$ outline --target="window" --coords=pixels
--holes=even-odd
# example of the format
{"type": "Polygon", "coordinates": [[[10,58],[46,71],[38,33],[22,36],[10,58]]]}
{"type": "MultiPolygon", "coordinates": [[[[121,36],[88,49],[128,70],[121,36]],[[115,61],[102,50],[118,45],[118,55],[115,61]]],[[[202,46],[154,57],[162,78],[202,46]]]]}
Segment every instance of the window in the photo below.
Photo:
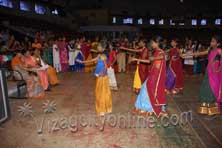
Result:
{"type": "Polygon", "coordinates": [[[0,5],[5,7],[12,8],[13,8],[12,0],[0,0],[0,5]]]}
{"type": "Polygon", "coordinates": [[[57,15],[58,15],[58,11],[59,10],[55,9],[54,10],[53,9],[51,13],[57,15]]]}
{"type": "Polygon", "coordinates": [[[138,24],[143,24],[143,19],[141,18],[139,19],[138,20],[138,24]]]}
{"type": "Polygon", "coordinates": [[[216,19],[215,21],[215,25],[221,25],[221,19],[216,19]]]}
{"type": "Polygon", "coordinates": [[[159,21],[159,25],[164,25],[164,20],[162,19],[160,20],[159,21]]]}
{"type": "Polygon", "coordinates": [[[46,12],[46,11],[45,7],[41,6],[43,5],[35,4],[35,12],[38,14],[45,14],[46,12]]]}
{"type": "Polygon", "coordinates": [[[114,24],[116,24],[116,17],[113,17],[112,22],[114,24]]]}
{"type": "Polygon", "coordinates": [[[150,19],[150,25],[155,25],[155,19],[150,19]]]}
{"type": "Polygon", "coordinates": [[[170,25],[174,26],[177,25],[173,22],[172,18],[170,21],[170,25]]]}
{"type": "Polygon", "coordinates": [[[133,19],[131,18],[125,18],[127,19],[123,19],[123,24],[133,24],[133,19]]]}
{"type": "Polygon", "coordinates": [[[203,25],[203,26],[207,24],[207,21],[204,19],[201,20],[201,25],[203,25]]]}
{"type": "Polygon", "coordinates": [[[20,10],[27,11],[31,10],[30,9],[30,7],[28,3],[29,2],[24,1],[20,1],[20,10]]]}
{"type": "Polygon", "coordinates": [[[197,24],[197,20],[196,19],[192,19],[191,24],[194,26],[198,25],[197,24]]]}

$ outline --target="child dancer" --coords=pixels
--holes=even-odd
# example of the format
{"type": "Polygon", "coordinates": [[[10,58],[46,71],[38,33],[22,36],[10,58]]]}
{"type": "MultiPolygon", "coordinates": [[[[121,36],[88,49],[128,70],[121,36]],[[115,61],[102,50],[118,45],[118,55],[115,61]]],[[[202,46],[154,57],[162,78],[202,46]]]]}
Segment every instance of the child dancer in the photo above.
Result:
{"type": "Polygon", "coordinates": [[[148,63],[152,61],[150,69],[150,71],[147,78],[143,84],[140,91],[135,104],[135,112],[142,115],[148,116],[154,114],[158,117],[162,115],[167,115],[167,114],[165,110],[166,101],[165,92],[165,88],[166,68],[165,55],[163,50],[159,47],[161,42],[162,42],[160,37],[156,37],[151,40],[151,47],[152,47],[154,51],[153,56],[149,58],[151,60],[133,59],[133,61],[148,63]]]}
{"type": "Polygon", "coordinates": [[[87,61],[78,60],[78,58],[76,61],[83,64],[84,63],[88,63],[97,62],[95,73],[94,73],[97,78],[96,81],[95,95],[96,99],[95,103],[96,105],[96,113],[99,115],[103,116],[107,113],[111,113],[112,111],[112,98],[111,91],[109,85],[109,79],[107,75],[107,59],[105,55],[103,53],[105,49],[105,44],[100,43],[98,46],[98,50],[100,53],[97,57],[91,60],[87,61]]]}
{"type": "Polygon", "coordinates": [[[114,43],[109,43],[109,49],[110,49],[108,61],[108,71],[107,69],[109,79],[109,83],[111,90],[118,90],[116,79],[114,70],[114,66],[116,62],[116,52],[114,48],[114,43]]]}
{"type": "Polygon", "coordinates": [[[178,43],[177,39],[173,39],[171,42],[171,45],[173,48],[167,51],[169,55],[169,64],[167,68],[167,72],[166,87],[168,93],[176,94],[183,90],[184,84],[183,75],[182,58],[180,56],[181,54],[180,49],[177,47],[178,43]]]}
{"type": "Polygon", "coordinates": [[[200,98],[199,102],[201,103],[200,107],[198,107],[198,113],[201,114],[212,115],[219,114],[220,112],[220,105],[222,101],[221,91],[222,89],[222,51],[220,47],[219,49],[220,41],[220,40],[218,36],[213,36],[215,37],[212,37],[210,45],[211,49],[208,51],[197,52],[192,54],[185,54],[182,56],[194,56],[198,57],[199,56],[203,56],[208,54],[208,60],[207,71],[205,75],[204,79],[200,88],[200,92],[199,96],[200,98]]]}
{"type": "MultiPolygon", "coordinates": [[[[134,78],[134,83],[133,85],[135,93],[137,93],[138,94],[141,87],[141,84],[146,80],[149,70],[149,65],[146,63],[138,63],[134,78]]],[[[126,50],[131,52],[140,53],[139,58],[144,60],[148,60],[149,58],[148,49],[146,48],[146,44],[144,39],[142,39],[139,41],[139,45],[140,49],[131,49],[123,47],[120,47],[121,49],[126,50]]]]}

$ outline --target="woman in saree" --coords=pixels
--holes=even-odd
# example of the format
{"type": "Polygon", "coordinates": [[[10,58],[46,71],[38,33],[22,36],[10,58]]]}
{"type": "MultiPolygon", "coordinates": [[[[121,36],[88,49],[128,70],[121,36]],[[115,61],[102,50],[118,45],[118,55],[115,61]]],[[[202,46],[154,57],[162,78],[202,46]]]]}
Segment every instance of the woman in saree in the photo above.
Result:
{"type": "Polygon", "coordinates": [[[132,61],[135,61],[145,63],[151,63],[150,71],[147,78],[144,83],[143,83],[135,104],[135,113],[137,113],[140,115],[149,116],[154,114],[158,117],[167,115],[165,108],[166,103],[167,103],[165,95],[165,88],[166,68],[165,55],[163,50],[159,47],[162,41],[161,37],[156,37],[151,40],[151,46],[154,51],[152,57],[149,58],[149,60],[137,59],[132,59],[132,61]]]}
{"type": "Polygon", "coordinates": [[[55,85],[59,84],[59,79],[58,79],[56,70],[50,65],[49,65],[46,63],[45,62],[41,57],[40,52],[37,48],[34,52],[34,55],[38,61],[36,62],[38,62],[40,66],[39,69],[45,70],[48,76],[48,80],[50,85],[55,85]]]}
{"type": "MultiPolygon", "coordinates": [[[[25,67],[33,70],[36,71],[40,80],[40,82],[42,86],[43,89],[46,90],[47,90],[49,86],[48,79],[47,71],[45,70],[38,69],[41,67],[40,63],[40,59],[34,54],[35,55],[31,56],[31,53],[28,51],[27,50],[24,57],[25,67]]],[[[38,49],[35,50],[35,51],[36,52],[38,49]]]]}
{"type": "MultiPolygon", "coordinates": [[[[149,71],[149,64],[145,63],[140,63],[138,62],[136,71],[134,77],[134,83],[133,85],[135,93],[137,93],[138,94],[140,90],[141,86],[141,85],[146,79],[148,75],[149,71]]],[[[146,47],[146,41],[143,39],[142,38],[139,42],[139,49],[131,49],[123,47],[120,47],[121,49],[131,52],[139,53],[139,58],[144,60],[148,60],[149,59],[149,55],[148,50],[146,47]]]]}
{"type": "Polygon", "coordinates": [[[69,66],[71,71],[74,71],[75,69],[75,60],[76,56],[75,51],[75,41],[73,40],[71,40],[68,45],[69,55],[69,66]]]}
{"type": "MultiPolygon", "coordinates": [[[[19,72],[22,76],[23,79],[26,80],[27,80],[28,76],[28,71],[25,69],[23,59],[22,61],[23,57],[23,56],[21,52],[17,52],[15,58],[14,56],[11,62],[12,69],[19,72]]],[[[21,76],[17,73],[15,73],[16,80],[17,79],[21,79],[21,76]]]]}
{"type": "Polygon", "coordinates": [[[192,54],[185,54],[183,55],[184,57],[189,56],[196,56],[196,57],[208,55],[208,60],[207,71],[205,74],[204,79],[200,88],[199,98],[199,102],[202,104],[198,107],[198,113],[200,114],[211,115],[215,115],[220,113],[220,107],[222,100],[221,92],[222,88],[222,51],[220,47],[219,49],[220,41],[220,40],[218,36],[214,36],[211,40],[210,45],[211,49],[208,51],[197,52],[192,54]]]}
{"type": "Polygon", "coordinates": [[[176,94],[183,90],[184,85],[183,72],[183,68],[181,54],[180,49],[177,47],[178,43],[177,39],[173,39],[171,42],[171,44],[172,48],[167,51],[169,56],[169,64],[167,68],[166,85],[166,91],[169,93],[176,94]]]}
{"type": "Polygon", "coordinates": [[[88,52],[86,38],[84,37],[82,37],[80,41],[81,43],[81,51],[83,55],[85,58],[86,59],[87,59],[89,55],[89,50],[88,52]]]}
{"type": "Polygon", "coordinates": [[[90,63],[97,62],[96,69],[94,73],[95,76],[97,77],[96,82],[95,94],[96,100],[95,99],[96,109],[96,113],[99,115],[103,116],[108,113],[111,113],[112,111],[112,98],[111,91],[109,85],[109,79],[107,75],[107,59],[105,54],[103,54],[103,53],[105,49],[105,45],[101,43],[98,46],[98,50],[100,53],[97,57],[89,61],[85,61],[77,60],[78,62],[83,63],[90,63]]]}
{"type": "MultiPolygon", "coordinates": [[[[21,53],[17,53],[15,57],[13,59],[11,64],[13,69],[18,71],[22,74],[23,78],[26,82],[27,88],[27,92],[26,96],[29,98],[42,98],[44,95],[44,91],[40,83],[39,77],[37,75],[35,71],[32,71],[32,69],[27,67],[26,63],[25,62],[25,55],[24,57],[21,53]]],[[[28,55],[26,52],[26,56],[28,55]]]]}
{"type": "Polygon", "coordinates": [[[50,39],[49,44],[49,45],[45,42],[43,45],[43,60],[48,64],[52,66],[53,64],[53,57],[52,46],[52,42],[50,39]]]}
{"type": "Polygon", "coordinates": [[[63,36],[62,41],[61,39],[58,43],[58,48],[60,53],[59,54],[60,56],[61,70],[63,72],[67,71],[69,66],[68,56],[68,52],[67,47],[66,38],[64,37],[63,36]]]}

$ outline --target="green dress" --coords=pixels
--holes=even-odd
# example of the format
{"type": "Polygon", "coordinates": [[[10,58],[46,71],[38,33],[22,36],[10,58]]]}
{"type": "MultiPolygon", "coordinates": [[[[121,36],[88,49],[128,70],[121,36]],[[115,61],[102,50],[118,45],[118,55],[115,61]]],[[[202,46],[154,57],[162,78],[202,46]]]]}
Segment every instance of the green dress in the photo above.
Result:
{"type": "MultiPolygon", "coordinates": [[[[199,99],[200,97],[199,102],[202,103],[207,103],[211,104],[215,103],[216,99],[210,86],[208,73],[206,71],[205,77],[204,75],[204,79],[200,88],[199,99]]],[[[220,56],[218,55],[214,58],[215,61],[219,60],[217,61],[220,61],[220,56]]],[[[209,52],[211,52],[210,50],[209,52]]]]}
{"type": "Polygon", "coordinates": [[[215,102],[215,97],[210,86],[208,78],[208,74],[206,73],[204,77],[204,79],[200,88],[200,92],[199,97],[200,98],[199,101],[201,103],[209,103],[211,104],[215,102]]]}
{"type": "Polygon", "coordinates": [[[221,58],[219,54],[218,53],[219,50],[222,50],[218,48],[214,50],[210,50],[211,53],[208,54],[208,62],[207,73],[206,73],[202,84],[200,90],[200,100],[199,100],[201,104],[198,108],[198,113],[200,114],[211,115],[215,115],[220,113],[220,102],[218,102],[217,97],[220,97],[219,94],[219,90],[221,86],[220,81],[221,76],[220,73],[214,73],[214,69],[215,70],[220,66],[220,62],[221,58]],[[218,92],[216,92],[217,90],[218,92]]]}
{"type": "Polygon", "coordinates": [[[53,66],[53,54],[52,56],[53,52],[52,54],[52,48],[50,47],[45,49],[44,49],[43,53],[43,57],[44,61],[45,62],[50,65],[53,66]]]}

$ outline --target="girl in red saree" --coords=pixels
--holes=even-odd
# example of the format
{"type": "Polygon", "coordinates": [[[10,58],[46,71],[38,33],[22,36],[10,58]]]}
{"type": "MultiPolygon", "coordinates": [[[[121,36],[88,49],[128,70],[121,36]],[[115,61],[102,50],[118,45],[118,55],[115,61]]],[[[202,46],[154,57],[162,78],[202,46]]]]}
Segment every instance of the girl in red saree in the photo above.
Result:
{"type": "Polygon", "coordinates": [[[183,73],[182,58],[180,57],[181,53],[180,54],[180,49],[177,47],[178,43],[177,39],[173,39],[171,42],[171,46],[174,47],[168,51],[169,57],[170,58],[168,67],[167,68],[167,73],[166,88],[168,93],[171,93],[176,94],[183,89],[184,85],[183,73]]]}
{"type": "Polygon", "coordinates": [[[158,117],[162,116],[167,114],[165,110],[166,101],[165,92],[165,88],[166,68],[165,55],[163,50],[159,47],[160,44],[162,39],[160,37],[156,37],[151,40],[151,47],[154,49],[152,57],[149,58],[149,60],[135,59],[134,57],[133,61],[135,61],[145,63],[151,63],[150,71],[147,78],[144,83],[143,83],[135,104],[135,113],[141,114],[142,115],[149,116],[154,114],[158,117]]]}
{"type": "MultiPolygon", "coordinates": [[[[138,63],[138,65],[135,73],[134,80],[134,85],[133,83],[134,91],[137,93],[139,93],[140,87],[141,89],[141,84],[145,81],[148,75],[149,69],[149,64],[145,63],[138,63]]],[[[139,53],[139,58],[144,60],[148,60],[149,58],[148,49],[146,47],[146,43],[144,39],[141,39],[139,42],[139,47],[141,48],[137,49],[131,49],[123,47],[120,47],[121,49],[126,50],[132,52],[139,53]]]]}

